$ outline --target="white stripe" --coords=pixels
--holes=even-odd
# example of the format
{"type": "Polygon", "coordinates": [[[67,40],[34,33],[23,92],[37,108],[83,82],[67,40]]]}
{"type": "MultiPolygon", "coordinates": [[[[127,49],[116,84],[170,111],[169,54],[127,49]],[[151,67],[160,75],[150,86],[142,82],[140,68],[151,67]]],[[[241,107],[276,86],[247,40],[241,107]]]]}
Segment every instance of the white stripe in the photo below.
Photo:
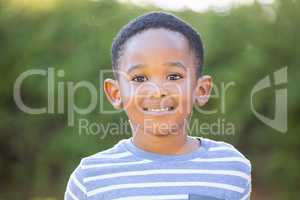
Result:
{"type": "Polygon", "coordinates": [[[250,196],[250,191],[248,191],[248,193],[241,198],[241,200],[245,200],[249,198],[250,196]]]}
{"type": "Polygon", "coordinates": [[[226,146],[223,146],[219,147],[213,147],[209,148],[208,152],[209,151],[221,151],[225,150],[236,151],[231,147],[226,146]]]}
{"type": "MultiPolygon", "coordinates": [[[[112,148],[101,151],[93,155],[89,156],[90,157],[96,156],[100,154],[107,154],[120,153],[120,152],[116,152],[114,151],[118,148],[115,147],[112,147],[112,148]]],[[[124,151],[120,151],[122,152],[124,151]]],[[[88,158],[87,156],[86,158],[88,158]]]]}
{"type": "Polygon", "coordinates": [[[76,176],[73,172],[72,177],[72,178],[76,186],[84,193],[86,193],[86,188],[80,183],[76,177],[76,176]]]}
{"type": "Polygon", "coordinates": [[[173,199],[171,200],[176,199],[187,199],[188,197],[188,195],[186,194],[179,194],[175,195],[151,195],[135,196],[123,197],[115,199],[112,200],[168,200],[173,199]]]}
{"type": "Polygon", "coordinates": [[[114,163],[110,163],[96,164],[82,165],[82,169],[100,168],[105,167],[117,166],[132,165],[141,164],[153,162],[150,160],[141,160],[143,161],[128,162],[114,163]]]}
{"type": "Polygon", "coordinates": [[[239,151],[232,147],[228,146],[223,146],[219,147],[213,147],[209,148],[208,152],[209,151],[213,151],[211,152],[218,151],[230,151],[234,152],[238,154],[242,157],[244,157],[244,155],[239,152],[239,151]]]}
{"type": "Polygon", "coordinates": [[[90,158],[122,158],[127,157],[132,155],[132,153],[128,151],[124,151],[126,152],[119,153],[115,153],[109,154],[110,153],[105,154],[99,153],[101,154],[97,154],[93,156],[89,157],[90,158]]]}
{"type": "Polygon", "coordinates": [[[146,183],[136,183],[126,184],[112,185],[104,187],[89,191],[87,194],[88,197],[101,193],[110,191],[114,190],[123,189],[141,188],[145,189],[145,187],[179,187],[196,186],[211,187],[216,188],[229,190],[241,193],[245,192],[244,191],[244,189],[240,187],[228,184],[219,183],[211,182],[150,182],[146,183]]]}
{"type": "Polygon", "coordinates": [[[238,157],[223,157],[219,158],[198,158],[190,160],[190,161],[201,162],[240,162],[245,164],[249,166],[250,166],[250,162],[248,160],[238,157]]]}
{"type": "Polygon", "coordinates": [[[76,196],[76,194],[75,196],[69,188],[67,191],[67,192],[71,197],[71,198],[75,200],[79,200],[76,196]]]}
{"type": "Polygon", "coordinates": [[[108,174],[88,177],[83,180],[84,183],[92,181],[105,179],[121,177],[136,176],[152,175],[157,174],[209,174],[224,175],[237,176],[245,179],[250,182],[250,177],[246,174],[239,171],[227,170],[210,170],[190,169],[158,169],[156,170],[151,170],[135,171],[131,171],[115,173],[108,174]]]}

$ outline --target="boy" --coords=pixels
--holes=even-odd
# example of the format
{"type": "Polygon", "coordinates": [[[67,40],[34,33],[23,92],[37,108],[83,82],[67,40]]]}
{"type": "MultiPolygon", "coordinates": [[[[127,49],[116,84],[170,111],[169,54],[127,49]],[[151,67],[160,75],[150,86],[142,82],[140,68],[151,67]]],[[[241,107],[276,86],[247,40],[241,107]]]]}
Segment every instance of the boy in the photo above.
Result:
{"type": "Polygon", "coordinates": [[[250,199],[251,185],[251,166],[249,161],[231,145],[199,137],[189,137],[187,131],[187,123],[190,118],[194,104],[203,105],[208,101],[212,85],[211,77],[202,75],[203,57],[203,46],[199,35],[189,24],[170,14],[161,12],[151,12],[139,17],[125,26],[119,33],[112,44],[112,61],[115,79],[105,79],[104,84],[104,90],[109,100],[116,109],[124,109],[129,119],[133,134],[131,138],[119,141],[114,147],[83,159],[70,177],[65,195],[65,200],[101,200],[116,200],[199,199],[221,199],[225,200],[250,199]]]}

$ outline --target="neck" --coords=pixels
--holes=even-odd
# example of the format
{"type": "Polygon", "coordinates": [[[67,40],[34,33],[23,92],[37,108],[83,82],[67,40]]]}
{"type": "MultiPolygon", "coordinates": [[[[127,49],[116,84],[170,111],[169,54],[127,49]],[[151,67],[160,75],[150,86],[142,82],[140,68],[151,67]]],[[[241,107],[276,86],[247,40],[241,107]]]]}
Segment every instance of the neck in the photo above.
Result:
{"type": "Polygon", "coordinates": [[[198,140],[192,138],[187,135],[187,133],[186,129],[183,129],[177,132],[172,134],[162,135],[150,133],[146,133],[142,128],[141,130],[137,130],[133,132],[133,143],[140,148],[146,151],[159,154],[178,155],[187,153],[192,151],[198,148],[199,144],[198,140]]]}

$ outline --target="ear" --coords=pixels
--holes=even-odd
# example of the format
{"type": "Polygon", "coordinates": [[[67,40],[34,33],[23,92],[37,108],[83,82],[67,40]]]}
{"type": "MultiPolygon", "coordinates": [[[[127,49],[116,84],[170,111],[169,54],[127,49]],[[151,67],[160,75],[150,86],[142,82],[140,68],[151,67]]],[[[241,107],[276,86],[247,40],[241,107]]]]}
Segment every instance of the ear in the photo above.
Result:
{"type": "Polygon", "coordinates": [[[105,79],[104,84],[104,90],[107,98],[113,106],[115,109],[119,109],[123,106],[122,105],[120,90],[119,85],[117,81],[112,79],[105,79]]]}
{"type": "Polygon", "coordinates": [[[208,102],[210,95],[212,87],[212,78],[210,76],[206,75],[201,77],[197,80],[197,84],[195,90],[195,100],[198,106],[203,106],[208,102]]]}

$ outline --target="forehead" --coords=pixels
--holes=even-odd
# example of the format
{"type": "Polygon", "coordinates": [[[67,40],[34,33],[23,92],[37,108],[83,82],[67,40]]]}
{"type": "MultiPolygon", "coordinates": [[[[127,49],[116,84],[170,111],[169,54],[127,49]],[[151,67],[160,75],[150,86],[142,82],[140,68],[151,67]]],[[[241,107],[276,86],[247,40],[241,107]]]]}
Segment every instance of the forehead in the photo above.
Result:
{"type": "Polygon", "coordinates": [[[123,54],[120,60],[120,66],[121,70],[127,71],[131,66],[136,65],[159,66],[166,62],[182,62],[186,66],[192,66],[194,62],[194,55],[191,51],[188,41],[182,34],[177,32],[161,28],[159,29],[150,29],[137,34],[128,40],[125,44],[123,54]]]}

